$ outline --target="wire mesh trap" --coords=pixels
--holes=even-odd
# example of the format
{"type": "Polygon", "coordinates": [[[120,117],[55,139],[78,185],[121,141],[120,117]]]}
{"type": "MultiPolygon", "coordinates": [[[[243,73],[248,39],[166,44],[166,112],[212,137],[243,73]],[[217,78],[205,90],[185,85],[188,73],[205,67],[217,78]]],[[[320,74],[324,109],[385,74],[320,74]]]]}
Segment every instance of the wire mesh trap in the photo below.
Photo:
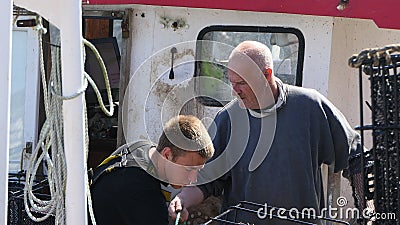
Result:
{"type": "Polygon", "coordinates": [[[400,66],[400,54],[388,54],[384,52],[379,52],[380,48],[365,52],[361,52],[359,56],[353,56],[349,61],[350,65],[359,68],[360,124],[356,129],[360,130],[362,146],[365,141],[365,131],[372,131],[372,149],[365,149],[359,154],[358,159],[350,161],[350,177],[356,206],[360,210],[368,209],[373,210],[371,218],[363,218],[358,221],[362,224],[387,225],[400,225],[400,190],[400,121],[400,75],[398,71],[400,66]],[[370,103],[364,100],[363,93],[363,86],[362,77],[368,74],[370,83],[370,103]],[[364,125],[364,101],[368,106],[371,111],[372,124],[364,125]],[[385,218],[377,218],[377,214],[385,215],[385,218]],[[358,65],[351,64],[357,61],[358,65]]]}
{"type": "MultiPolygon", "coordinates": [[[[8,225],[51,225],[55,224],[54,217],[55,216],[51,216],[45,220],[41,222],[36,222],[31,219],[25,211],[23,191],[24,191],[25,173],[21,172],[22,173],[13,173],[9,174],[8,191],[8,225]]],[[[47,179],[43,179],[37,182],[33,188],[35,194],[43,199],[50,199],[50,197],[47,193],[48,184],[47,179]]],[[[34,216],[39,215],[39,213],[33,212],[34,216]]]]}
{"type": "Polygon", "coordinates": [[[242,201],[238,204],[230,207],[225,211],[217,216],[212,218],[207,222],[202,225],[211,225],[215,224],[224,225],[228,224],[231,225],[253,225],[262,224],[266,222],[265,220],[270,220],[271,224],[284,224],[293,225],[297,224],[312,225],[326,224],[323,222],[325,221],[331,222],[332,225],[343,224],[350,225],[348,222],[340,220],[329,218],[322,215],[317,215],[317,213],[304,213],[300,210],[293,214],[287,209],[274,207],[248,201],[242,201]],[[242,218],[248,218],[249,222],[248,220],[242,218]]]}

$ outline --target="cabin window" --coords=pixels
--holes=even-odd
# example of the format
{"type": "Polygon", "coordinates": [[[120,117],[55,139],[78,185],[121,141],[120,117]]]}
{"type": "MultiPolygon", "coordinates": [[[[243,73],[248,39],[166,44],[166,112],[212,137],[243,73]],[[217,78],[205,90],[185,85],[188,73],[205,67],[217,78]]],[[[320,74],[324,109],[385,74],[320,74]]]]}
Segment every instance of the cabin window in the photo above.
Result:
{"type": "MultiPolygon", "coordinates": [[[[12,56],[11,79],[11,87],[10,118],[10,135],[9,139],[10,143],[9,152],[9,173],[17,173],[22,170],[26,169],[28,156],[36,146],[34,145],[37,138],[38,108],[39,97],[38,93],[39,83],[39,69],[38,40],[37,34],[32,28],[20,27],[14,24],[12,35],[12,56]]],[[[18,18],[25,21],[34,18],[30,16],[22,16],[18,18]]]]}
{"type": "Polygon", "coordinates": [[[247,40],[254,40],[265,44],[270,48],[273,56],[275,76],[279,77],[284,83],[301,86],[304,54],[304,38],[300,30],[294,28],[274,27],[225,26],[209,26],[200,31],[196,48],[196,61],[195,76],[207,79],[199,79],[197,89],[198,99],[203,105],[220,107],[226,104],[233,99],[231,92],[230,84],[227,75],[227,66],[228,58],[233,48],[241,42],[247,40]]]}

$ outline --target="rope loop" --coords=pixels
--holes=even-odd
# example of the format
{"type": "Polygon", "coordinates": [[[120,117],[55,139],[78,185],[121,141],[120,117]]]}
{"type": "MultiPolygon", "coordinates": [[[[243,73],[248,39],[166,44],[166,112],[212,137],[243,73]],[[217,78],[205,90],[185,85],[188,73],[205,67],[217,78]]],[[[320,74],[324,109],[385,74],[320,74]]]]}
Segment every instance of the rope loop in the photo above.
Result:
{"type": "Polygon", "coordinates": [[[41,16],[37,16],[36,19],[36,23],[37,25],[33,28],[36,30],[42,33],[42,34],[46,34],[47,33],[47,29],[43,26],[42,19],[42,17],[41,16]]]}
{"type": "Polygon", "coordinates": [[[76,98],[81,95],[85,92],[88,86],[88,83],[86,78],[85,76],[83,87],[78,91],[70,95],[65,96],[65,95],[58,94],[54,87],[54,83],[52,82],[50,82],[51,92],[54,96],[62,100],[70,100],[76,98]]]}

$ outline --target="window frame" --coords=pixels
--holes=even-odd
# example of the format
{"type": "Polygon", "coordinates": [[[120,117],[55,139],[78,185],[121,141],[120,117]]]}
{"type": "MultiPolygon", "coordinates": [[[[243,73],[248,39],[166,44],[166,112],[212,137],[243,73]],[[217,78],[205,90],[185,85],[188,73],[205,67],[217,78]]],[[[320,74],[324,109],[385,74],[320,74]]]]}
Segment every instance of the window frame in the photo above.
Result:
{"type": "MultiPolygon", "coordinates": [[[[26,34],[26,51],[24,56],[26,59],[26,63],[24,73],[25,84],[24,91],[24,100],[23,132],[23,140],[24,142],[20,150],[20,154],[22,154],[24,148],[32,142],[31,149],[35,149],[38,136],[39,110],[38,104],[39,102],[40,82],[39,59],[39,53],[38,36],[36,31],[30,27],[19,27],[13,23],[12,34],[15,35],[15,32],[22,32],[26,34]]],[[[24,158],[19,157],[15,160],[10,157],[8,163],[9,173],[16,173],[22,170],[26,169],[27,163],[24,158]],[[17,166],[21,166],[21,160],[23,160],[23,168],[19,168],[19,170],[12,170],[17,166]]],[[[36,17],[30,16],[20,16],[19,19],[33,19],[36,17]]],[[[12,64],[11,69],[15,66],[19,68],[17,60],[10,63],[12,64]]],[[[10,116],[10,133],[13,125],[10,116]]],[[[11,92],[10,101],[13,101],[12,90],[10,89],[11,92]]],[[[15,46],[18,42],[13,42],[12,51],[15,46]]],[[[11,135],[10,138],[10,145],[8,151],[11,151],[11,135]]],[[[11,76],[14,76],[15,71],[11,71],[11,76]]],[[[12,77],[10,82],[16,82],[12,77]]]]}
{"type": "MultiPolygon", "coordinates": [[[[206,34],[210,32],[227,32],[260,33],[287,33],[294,34],[298,38],[299,44],[299,48],[297,54],[298,58],[296,71],[295,86],[302,86],[303,76],[304,57],[305,49],[305,41],[304,36],[300,30],[296,28],[289,27],[269,26],[264,27],[262,26],[253,26],[231,25],[212,25],[204,28],[200,31],[197,37],[196,49],[196,53],[195,70],[194,77],[201,77],[201,52],[202,46],[201,42],[206,34]]],[[[206,106],[215,107],[222,107],[229,102],[225,102],[223,104],[208,97],[202,96],[197,96],[196,99],[198,101],[202,104],[206,106]]],[[[196,85],[196,91],[198,92],[199,85],[196,85]]]]}

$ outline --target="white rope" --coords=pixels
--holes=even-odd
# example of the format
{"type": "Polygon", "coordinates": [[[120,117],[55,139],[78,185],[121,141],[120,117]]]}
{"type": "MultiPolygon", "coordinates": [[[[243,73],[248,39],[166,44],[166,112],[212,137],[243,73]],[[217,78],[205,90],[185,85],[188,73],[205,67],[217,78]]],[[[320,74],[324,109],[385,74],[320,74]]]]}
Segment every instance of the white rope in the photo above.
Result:
{"type": "MultiPolygon", "coordinates": [[[[73,94],[68,96],[63,96],[57,93],[62,93],[61,82],[61,68],[60,51],[58,47],[52,55],[52,60],[53,64],[50,76],[49,84],[47,84],[44,64],[42,42],[42,35],[47,32],[42,23],[41,17],[38,17],[36,29],[39,37],[40,70],[42,82],[46,119],[40,133],[37,147],[32,155],[27,168],[24,192],[24,203],[27,214],[33,221],[38,222],[46,220],[51,215],[55,215],[55,225],[66,223],[65,212],[65,192],[67,175],[63,136],[62,102],[65,100],[73,99],[84,93],[89,81],[95,92],[101,108],[104,113],[109,116],[113,116],[114,108],[110,87],[105,65],[98,52],[92,44],[86,40],[83,40],[83,44],[89,47],[94,53],[100,64],[106,86],[110,109],[107,110],[102,100],[100,92],[94,82],[86,72],[83,73],[84,85],[80,90],[73,94]],[[37,170],[43,161],[48,171],[48,179],[50,194],[50,200],[42,200],[33,193],[33,188],[37,170]],[[42,214],[44,216],[34,216],[33,212],[42,214]],[[40,148],[42,150],[39,155],[40,148]]],[[[91,200],[89,184],[86,172],[85,180],[89,209],[90,216],[93,225],[96,225],[91,200]]],[[[85,146],[86,159],[88,155],[88,130],[86,106],[86,102],[84,102],[85,130],[85,146]]]]}
{"type": "MultiPolygon", "coordinates": [[[[45,113],[47,118],[40,133],[38,144],[28,164],[26,175],[26,180],[24,192],[24,203],[27,214],[33,221],[38,222],[44,221],[51,215],[55,215],[55,224],[65,224],[65,211],[64,213],[65,203],[64,199],[65,192],[66,170],[66,166],[62,139],[63,137],[62,115],[61,110],[62,100],[55,98],[48,91],[43,59],[42,42],[42,36],[46,31],[43,27],[39,16],[37,29],[39,38],[40,68],[43,90],[45,113]],[[51,200],[43,200],[35,196],[33,192],[33,186],[37,171],[43,160],[45,162],[48,173],[48,178],[51,200]],[[32,214],[32,212],[40,213],[44,216],[38,217],[32,214]],[[43,149],[42,150],[39,156],[39,149],[43,149]],[[49,151],[51,147],[51,153],[49,151]]],[[[50,80],[56,88],[59,88],[60,84],[58,65],[59,61],[59,49],[55,53],[52,61],[56,64],[52,68],[50,80]]]]}

